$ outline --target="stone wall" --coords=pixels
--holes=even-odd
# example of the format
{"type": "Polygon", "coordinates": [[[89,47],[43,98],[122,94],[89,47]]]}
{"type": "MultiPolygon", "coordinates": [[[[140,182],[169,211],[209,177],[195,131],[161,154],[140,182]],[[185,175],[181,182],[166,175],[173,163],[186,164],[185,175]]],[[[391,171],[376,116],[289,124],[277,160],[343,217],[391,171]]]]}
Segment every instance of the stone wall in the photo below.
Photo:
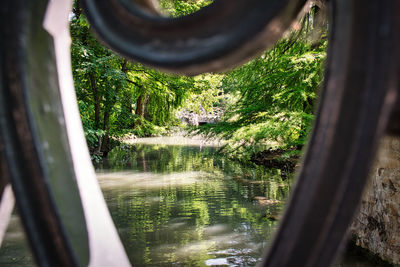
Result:
{"type": "Polygon", "coordinates": [[[364,194],[359,213],[354,220],[350,230],[356,245],[368,250],[384,260],[396,265],[400,263],[400,137],[385,137],[381,144],[372,174],[371,180],[364,194]]]}

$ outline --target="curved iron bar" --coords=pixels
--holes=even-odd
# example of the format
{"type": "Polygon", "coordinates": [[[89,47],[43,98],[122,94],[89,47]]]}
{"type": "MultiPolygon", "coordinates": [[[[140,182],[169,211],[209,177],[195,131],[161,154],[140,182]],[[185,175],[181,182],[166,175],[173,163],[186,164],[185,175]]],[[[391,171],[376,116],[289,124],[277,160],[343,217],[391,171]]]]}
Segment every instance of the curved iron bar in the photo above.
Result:
{"type": "Polygon", "coordinates": [[[217,0],[209,6],[193,14],[178,18],[166,18],[149,13],[146,13],[131,1],[127,0],[83,0],[82,4],[93,29],[103,41],[113,49],[127,57],[151,66],[168,71],[192,75],[204,72],[222,71],[245,62],[265,50],[267,46],[273,45],[292,22],[307,0],[217,0]]]}
{"type": "Polygon", "coordinates": [[[10,178],[21,217],[37,261],[40,266],[68,266],[87,265],[89,260],[88,237],[85,220],[73,168],[60,98],[54,52],[53,39],[43,28],[43,21],[48,1],[37,1],[11,0],[2,2],[0,9],[1,30],[0,38],[0,128],[1,152],[6,159],[6,170],[10,178]]]}
{"type": "MultiPolygon", "coordinates": [[[[385,1],[381,3],[364,3],[358,0],[348,1],[332,1],[331,37],[324,90],[313,133],[299,178],[289,206],[268,256],[264,262],[264,266],[327,266],[333,262],[360,198],[378,141],[384,132],[398,93],[398,42],[400,27],[396,14],[400,12],[398,1],[385,1]]],[[[182,20],[150,20],[149,16],[142,16],[134,9],[117,12],[116,6],[122,6],[118,1],[103,0],[96,7],[91,0],[85,0],[88,16],[97,32],[110,46],[126,55],[156,67],[181,72],[180,66],[188,68],[190,74],[206,68],[214,70],[215,65],[196,65],[203,60],[211,60],[196,51],[196,45],[189,48],[194,50],[193,54],[187,58],[189,65],[178,59],[186,50],[174,56],[174,42],[187,38],[187,33],[174,26],[179,23],[183,25],[198,26],[195,19],[203,20],[204,12],[182,20]],[[106,10],[115,10],[122,22],[118,24],[106,10]],[[161,57],[160,61],[150,61],[145,52],[161,57]],[[135,54],[137,46],[144,51],[144,56],[135,54]],[[117,28],[114,35],[108,35],[110,26],[117,28]],[[172,46],[168,43],[169,39],[163,36],[167,33],[172,35],[172,46]],[[127,42],[132,51],[123,50],[127,42]],[[138,33],[132,27],[139,27],[138,33]],[[191,64],[196,64],[193,72],[191,64]]],[[[211,57],[229,67],[232,60],[242,61],[241,55],[233,53],[233,57],[226,60],[224,53],[218,58],[210,52],[211,57]]],[[[200,39],[197,43],[201,49],[208,48],[213,51],[213,44],[208,39],[200,39]]],[[[261,4],[258,9],[266,14],[266,19],[278,13],[273,7],[268,13],[261,4]]],[[[231,49],[240,49],[242,44],[244,48],[255,39],[248,39],[249,43],[243,42],[224,51],[229,54],[231,49]]],[[[246,3],[248,9],[254,3],[246,3]]],[[[215,34],[211,29],[205,33],[215,34]]],[[[293,14],[285,19],[292,20],[293,14]]],[[[211,22],[214,14],[210,11],[211,22]]],[[[392,129],[395,122],[388,125],[392,129]]],[[[273,40],[266,37],[265,42],[273,40]]],[[[243,9],[247,13],[252,13],[247,9],[243,9]]],[[[227,34],[222,33],[222,40],[227,34]]],[[[216,45],[215,51],[221,48],[216,45]]]]}
{"type": "Polygon", "coordinates": [[[389,118],[399,94],[400,46],[400,2],[396,0],[372,1],[367,2],[360,0],[337,0],[332,2],[331,32],[324,86],[316,121],[294,192],[292,193],[290,203],[268,255],[264,262],[264,266],[328,266],[332,264],[344,239],[345,234],[357,207],[372,164],[378,143],[388,124],[389,118]]]}
{"type": "MultiPolygon", "coordinates": [[[[85,141],[73,85],[69,44],[70,39],[68,20],[72,4],[71,0],[59,0],[55,1],[39,0],[34,2],[22,0],[6,0],[0,7],[1,25],[8,25],[0,28],[0,109],[0,153],[6,160],[1,163],[1,172],[6,172],[6,176],[10,178],[24,226],[37,262],[41,266],[129,266],[129,262],[114,226],[95,176],[85,141]]],[[[7,216],[0,215],[2,220],[7,216]]]]}

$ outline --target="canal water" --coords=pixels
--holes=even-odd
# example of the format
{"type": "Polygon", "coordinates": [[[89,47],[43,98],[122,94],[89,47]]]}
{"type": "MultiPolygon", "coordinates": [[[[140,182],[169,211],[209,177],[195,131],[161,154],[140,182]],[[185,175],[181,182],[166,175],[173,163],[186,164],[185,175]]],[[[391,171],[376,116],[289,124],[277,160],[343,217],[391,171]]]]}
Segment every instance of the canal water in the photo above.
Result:
{"type": "Polygon", "coordinates": [[[111,152],[108,161],[99,173],[99,181],[113,218],[130,259],[138,266],[254,266],[259,262],[269,243],[271,236],[277,225],[277,218],[290,191],[289,180],[282,181],[279,170],[266,170],[262,168],[246,168],[218,156],[214,147],[203,147],[201,151],[199,147],[151,145],[137,144],[134,151],[129,148],[120,148],[111,152]]]}
{"type": "MultiPolygon", "coordinates": [[[[291,189],[291,177],[282,181],[280,170],[257,167],[246,167],[218,155],[217,148],[213,147],[188,145],[184,146],[151,144],[137,144],[133,146],[124,146],[116,148],[110,152],[107,160],[97,167],[98,179],[111,214],[129,258],[134,266],[254,266],[261,261],[276,228],[278,220],[291,189]]],[[[15,213],[0,252],[0,266],[33,266],[32,258],[30,254],[16,214],[15,213]]],[[[368,266],[356,264],[342,266],[368,266]]]]}

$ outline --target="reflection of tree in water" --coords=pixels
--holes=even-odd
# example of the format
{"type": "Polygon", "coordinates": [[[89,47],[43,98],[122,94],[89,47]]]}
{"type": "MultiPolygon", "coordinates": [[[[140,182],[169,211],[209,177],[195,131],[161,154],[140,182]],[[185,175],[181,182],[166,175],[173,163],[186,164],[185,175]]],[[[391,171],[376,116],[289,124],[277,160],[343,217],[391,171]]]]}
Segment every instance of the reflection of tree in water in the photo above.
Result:
{"type": "Polygon", "coordinates": [[[289,186],[280,179],[279,172],[272,170],[248,169],[218,156],[213,148],[206,148],[200,151],[198,147],[137,145],[134,150],[119,148],[110,152],[109,165],[112,169],[123,170],[131,169],[141,171],[149,181],[156,179],[165,182],[156,186],[135,185],[135,180],[140,174],[132,175],[132,185],[127,187],[113,186],[103,187],[104,194],[131,261],[137,266],[169,266],[173,263],[188,266],[204,265],[205,261],[214,260],[242,262],[243,266],[256,264],[265,248],[276,223],[269,219],[269,214],[281,209],[282,203],[263,207],[257,200],[261,197],[276,200],[283,200],[288,196],[289,186]],[[192,182],[179,184],[178,179],[187,179],[192,182]]]}
{"type": "Polygon", "coordinates": [[[107,167],[112,170],[137,169],[141,171],[164,172],[189,171],[194,170],[205,170],[214,168],[214,164],[218,162],[218,158],[214,157],[215,149],[213,148],[205,148],[200,152],[198,147],[171,146],[155,145],[141,145],[139,144],[134,147],[118,147],[112,150],[108,158],[107,167]]]}

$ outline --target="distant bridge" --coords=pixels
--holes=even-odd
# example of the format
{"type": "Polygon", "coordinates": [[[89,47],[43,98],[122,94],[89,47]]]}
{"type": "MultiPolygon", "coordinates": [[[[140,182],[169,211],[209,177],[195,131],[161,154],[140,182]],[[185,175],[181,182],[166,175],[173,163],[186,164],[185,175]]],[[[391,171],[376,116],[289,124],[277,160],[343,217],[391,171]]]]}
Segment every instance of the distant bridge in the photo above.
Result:
{"type": "Polygon", "coordinates": [[[196,126],[211,123],[217,123],[220,119],[224,113],[222,109],[218,107],[214,107],[212,111],[213,112],[206,112],[202,107],[201,112],[200,114],[199,114],[195,112],[186,110],[182,111],[178,116],[181,121],[187,123],[187,124],[196,126]]]}

